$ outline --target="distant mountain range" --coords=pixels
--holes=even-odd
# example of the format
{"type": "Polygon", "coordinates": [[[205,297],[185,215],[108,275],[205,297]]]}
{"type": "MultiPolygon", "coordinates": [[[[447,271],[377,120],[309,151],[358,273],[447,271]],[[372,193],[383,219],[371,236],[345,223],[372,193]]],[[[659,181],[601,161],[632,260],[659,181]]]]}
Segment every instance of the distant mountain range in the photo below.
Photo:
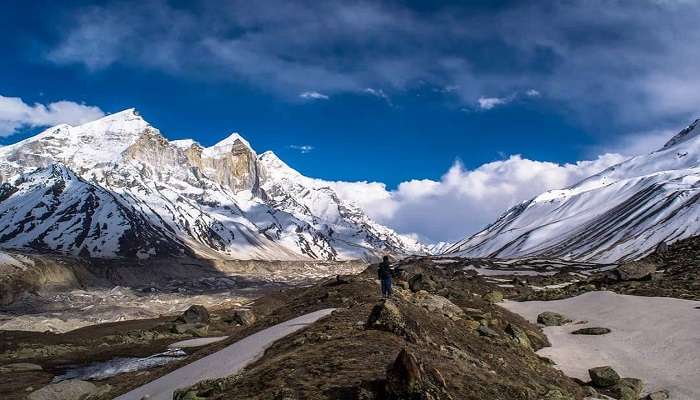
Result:
{"type": "Polygon", "coordinates": [[[661,242],[669,243],[700,234],[700,119],[696,121],[674,137],[660,149],[650,154],[634,157],[587,178],[569,188],[549,191],[513,207],[504,213],[493,223],[480,232],[447,247],[442,253],[454,256],[510,258],[532,256],[545,256],[569,259],[607,262],[639,258],[651,252],[661,242]]]}
{"type": "Polygon", "coordinates": [[[301,260],[371,259],[386,253],[403,255],[427,253],[426,247],[375,222],[356,206],[340,199],[331,187],[322,181],[305,177],[285,164],[272,151],[258,155],[247,141],[235,133],[211,147],[204,147],[192,140],[168,140],[132,108],[80,126],[59,125],[18,143],[0,148],[0,247],[62,253],[97,258],[143,258],[187,255],[207,258],[301,260]]]}

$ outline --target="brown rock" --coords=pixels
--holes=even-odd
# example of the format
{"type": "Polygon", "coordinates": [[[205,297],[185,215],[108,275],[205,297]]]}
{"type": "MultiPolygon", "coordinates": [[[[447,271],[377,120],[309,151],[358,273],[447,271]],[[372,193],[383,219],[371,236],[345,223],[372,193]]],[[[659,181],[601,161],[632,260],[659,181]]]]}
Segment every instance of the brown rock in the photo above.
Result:
{"type": "Polygon", "coordinates": [[[178,318],[178,322],[179,321],[189,324],[200,323],[209,323],[210,317],[208,311],[204,306],[198,305],[192,305],[178,318]]]}
{"type": "Polygon", "coordinates": [[[404,348],[401,351],[394,362],[387,371],[386,380],[388,391],[395,394],[404,394],[409,395],[421,392],[421,382],[423,378],[421,369],[414,355],[404,348]]]}

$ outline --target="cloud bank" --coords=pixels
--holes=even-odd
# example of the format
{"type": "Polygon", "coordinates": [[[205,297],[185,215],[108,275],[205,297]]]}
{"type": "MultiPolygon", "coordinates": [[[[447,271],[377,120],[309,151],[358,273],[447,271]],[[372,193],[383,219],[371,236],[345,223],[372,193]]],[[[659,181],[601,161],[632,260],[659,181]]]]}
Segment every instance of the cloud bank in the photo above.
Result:
{"type": "Polygon", "coordinates": [[[632,7],[625,1],[595,0],[590,1],[469,3],[465,6],[440,2],[419,8],[390,1],[317,2],[272,0],[264,2],[233,1],[222,3],[190,2],[188,7],[176,7],[164,0],[141,2],[136,13],[132,3],[118,2],[76,9],[57,32],[58,40],[48,44],[47,58],[54,63],[83,65],[93,71],[119,64],[156,69],[179,75],[194,75],[201,78],[243,81],[282,96],[296,98],[311,87],[324,97],[340,93],[363,93],[368,88],[388,96],[417,87],[452,88],[448,92],[469,109],[489,109],[502,104],[513,92],[560,103],[562,111],[605,132],[611,123],[630,132],[667,128],[666,123],[689,120],[700,111],[700,76],[695,65],[700,56],[700,1],[638,1],[632,7]]]}
{"type": "Polygon", "coordinates": [[[100,118],[106,114],[99,107],[91,106],[70,101],[59,101],[50,103],[45,105],[38,103],[31,105],[24,102],[21,98],[15,97],[7,97],[0,95],[0,136],[8,136],[16,133],[19,129],[26,128],[50,126],[65,123],[74,125],[88,122],[100,118]]]}
{"type": "Polygon", "coordinates": [[[488,163],[472,170],[465,169],[461,162],[455,162],[439,181],[425,179],[402,182],[395,190],[388,190],[385,184],[376,182],[328,182],[342,198],[353,202],[366,211],[370,217],[402,233],[412,233],[428,242],[453,241],[477,232],[493,221],[508,208],[548,190],[563,188],[624,160],[624,156],[617,154],[606,154],[589,161],[581,161],[574,164],[561,164],[529,160],[515,154],[504,160],[488,163]]]}

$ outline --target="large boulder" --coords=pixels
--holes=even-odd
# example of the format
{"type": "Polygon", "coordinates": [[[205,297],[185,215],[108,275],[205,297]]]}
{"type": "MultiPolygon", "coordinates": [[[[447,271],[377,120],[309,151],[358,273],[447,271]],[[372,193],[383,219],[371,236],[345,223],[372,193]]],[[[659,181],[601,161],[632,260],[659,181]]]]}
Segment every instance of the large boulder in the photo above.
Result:
{"type": "Polygon", "coordinates": [[[416,292],[423,290],[430,292],[435,291],[438,285],[431,277],[423,273],[419,273],[412,276],[408,281],[409,287],[411,291],[416,292]]]}
{"type": "Polygon", "coordinates": [[[178,319],[178,321],[188,324],[194,324],[199,323],[208,324],[210,319],[208,311],[204,306],[198,305],[191,305],[178,319]]]}
{"type": "Polygon", "coordinates": [[[561,314],[554,312],[546,311],[539,314],[537,318],[537,322],[543,325],[548,326],[560,326],[565,324],[571,322],[571,320],[565,316],[561,314]]]}
{"type": "Polygon", "coordinates": [[[528,349],[532,349],[532,345],[530,340],[527,334],[524,330],[517,326],[510,323],[506,326],[505,332],[513,339],[513,341],[517,344],[523,347],[528,349]]]}
{"type": "Polygon", "coordinates": [[[616,272],[619,280],[624,281],[637,280],[641,280],[650,278],[653,273],[656,272],[656,266],[650,263],[638,261],[635,261],[626,263],[617,268],[616,272]]]}
{"type": "Polygon", "coordinates": [[[369,329],[373,329],[395,333],[402,336],[406,328],[406,323],[403,318],[399,309],[394,303],[389,300],[385,300],[374,306],[365,325],[369,329]]]}
{"type": "Polygon", "coordinates": [[[106,385],[99,387],[92,383],[76,379],[72,379],[53,384],[48,385],[27,395],[27,400],[83,400],[92,397],[96,397],[110,391],[112,387],[106,385]]]}
{"type": "Polygon", "coordinates": [[[600,388],[606,388],[611,387],[615,385],[620,382],[621,378],[613,368],[609,366],[603,366],[599,367],[592,368],[588,370],[593,386],[600,388]]]}
{"type": "Polygon", "coordinates": [[[439,313],[453,320],[457,320],[462,318],[465,316],[465,312],[459,307],[446,298],[441,296],[431,294],[422,290],[417,292],[416,292],[412,299],[415,304],[423,307],[432,313],[439,313]]]}

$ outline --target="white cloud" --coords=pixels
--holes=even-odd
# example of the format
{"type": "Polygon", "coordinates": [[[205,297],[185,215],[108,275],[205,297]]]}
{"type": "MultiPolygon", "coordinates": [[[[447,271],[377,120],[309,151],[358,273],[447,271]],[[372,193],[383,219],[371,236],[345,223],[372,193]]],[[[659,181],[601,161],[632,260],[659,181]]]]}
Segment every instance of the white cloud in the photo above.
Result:
{"type": "Polygon", "coordinates": [[[291,149],[299,151],[302,154],[307,154],[314,150],[315,148],[314,146],[310,145],[289,145],[288,147],[291,149]]]}
{"type": "Polygon", "coordinates": [[[304,99],[321,100],[326,100],[330,97],[326,95],[315,91],[305,91],[307,92],[303,92],[298,96],[304,99]]]}
{"type": "Polygon", "coordinates": [[[632,133],[620,136],[614,139],[612,143],[601,146],[593,147],[592,153],[609,152],[618,153],[631,156],[650,153],[659,149],[685,126],[678,126],[678,127],[667,129],[658,129],[632,133]]]}
{"type": "Polygon", "coordinates": [[[488,163],[472,170],[467,169],[458,161],[437,181],[425,179],[402,182],[395,190],[388,190],[382,182],[331,182],[340,197],[353,202],[365,210],[370,217],[402,233],[413,233],[430,242],[458,240],[483,228],[508,208],[548,190],[565,187],[624,160],[624,156],[617,154],[604,154],[591,161],[581,161],[574,164],[561,164],[524,159],[517,154],[504,160],[488,163]]]}
{"type": "Polygon", "coordinates": [[[0,136],[8,136],[25,127],[39,127],[56,125],[61,123],[74,124],[80,124],[97,119],[105,115],[105,114],[99,107],[82,104],[64,100],[50,103],[45,105],[38,103],[31,105],[24,102],[21,98],[15,97],[7,97],[0,95],[0,136]]]}
{"type": "Polygon", "coordinates": [[[481,97],[478,99],[479,107],[484,110],[490,110],[498,106],[507,104],[512,99],[508,98],[488,97],[481,97]]]}
{"type": "Polygon", "coordinates": [[[530,97],[539,97],[541,94],[538,90],[534,89],[530,89],[526,91],[525,94],[530,97]]]}
{"type": "Polygon", "coordinates": [[[363,91],[363,92],[382,99],[386,101],[389,105],[392,105],[391,99],[382,89],[366,88],[363,91]]]}

